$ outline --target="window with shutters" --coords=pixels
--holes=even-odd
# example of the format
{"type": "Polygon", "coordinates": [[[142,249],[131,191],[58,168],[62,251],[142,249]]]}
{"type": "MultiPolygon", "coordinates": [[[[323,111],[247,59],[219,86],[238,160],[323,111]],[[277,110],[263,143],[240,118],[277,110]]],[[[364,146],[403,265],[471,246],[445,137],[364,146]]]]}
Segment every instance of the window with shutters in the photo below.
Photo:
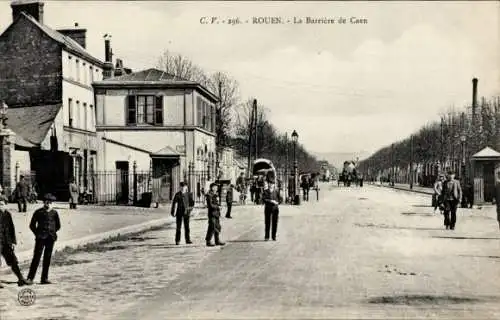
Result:
{"type": "Polygon", "coordinates": [[[81,121],[80,112],[81,114],[80,105],[80,101],[77,100],[76,103],[76,108],[75,112],[76,116],[76,123],[74,123],[74,124],[76,128],[80,128],[80,119],[81,121]]]}
{"type": "Polygon", "coordinates": [[[73,101],[70,97],[68,100],[68,118],[69,118],[68,122],[68,126],[71,127],[73,126],[73,101]]]}
{"type": "Polygon", "coordinates": [[[83,116],[83,128],[81,129],[88,130],[88,116],[87,103],[83,103],[83,116]]]}
{"type": "Polygon", "coordinates": [[[199,96],[197,99],[197,126],[203,126],[203,119],[204,115],[203,112],[203,101],[199,96]]]}
{"type": "Polygon", "coordinates": [[[127,115],[127,125],[163,125],[163,96],[143,95],[138,95],[136,96],[128,96],[127,115]]]}
{"type": "Polygon", "coordinates": [[[75,76],[76,81],[80,81],[80,63],[78,59],[76,59],[76,78],[75,76]]]}

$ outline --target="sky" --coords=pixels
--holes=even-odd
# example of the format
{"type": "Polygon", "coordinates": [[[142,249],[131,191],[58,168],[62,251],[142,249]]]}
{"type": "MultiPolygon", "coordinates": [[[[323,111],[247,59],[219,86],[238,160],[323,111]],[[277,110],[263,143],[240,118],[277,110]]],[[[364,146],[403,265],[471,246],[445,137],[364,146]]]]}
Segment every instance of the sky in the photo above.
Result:
{"type": "MultiPolygon", "coordinates": [[[[269,110],[270,121],[283,133],[297,130],[300,142],[312,153],[346,152],[366,154],[406,137],[430,121],[439,120],[439,115],[451,107],[461,108],[471,102],[473,77],[479,78],[478,95],[488,97],[500,94],[500,2],[312,2],[256,2],[106,1],[45,1],[44,23],[55,29],[73,26],[75,22],[87,29],[87,49],[96,57],[104,59],[104,33],[111,34],[114,57],[123,59],[125,65],[136,71],[156,66],[158,58],[164,50],[183,54],[208,72],[223,71],[239,82],[241,100],[254,97],[269,110]],[[347,24],[252,24],[253,17],[281,17],[286,21],[295,18],[347,18],[347,24]],[[244,23],[237,25],[200,23],[201,17],[238,18],[244,23]],[[367,24],[349,24],[350,17],[367,19],[367,24]]],[[[12,21],[9,1],[0,1],[0,30],[4,30],[12,21]]]]}

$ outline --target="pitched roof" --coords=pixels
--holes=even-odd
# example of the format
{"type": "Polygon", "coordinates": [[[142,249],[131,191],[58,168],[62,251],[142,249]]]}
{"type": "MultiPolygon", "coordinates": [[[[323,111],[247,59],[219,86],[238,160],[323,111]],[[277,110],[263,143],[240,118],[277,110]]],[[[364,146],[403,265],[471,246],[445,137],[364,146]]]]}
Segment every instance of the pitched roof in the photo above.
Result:
{"type": "Polygon", "coordinates": [[[169,146],[165,146],[165,147],[158,151],[151,154],[151,156],[156,157],[178,157],[182,154],[179,153],[169,146]]]}
{"type": "Polygon", "coordinates": [[[487,146],[488,147],[486,147],[472,156],[474,158],[500,158],[500,152],[498,152],[495,150],[487,146]]]}
{"type": "Polygon", "coordinates": [[[22,12],[20,17],[25,17],[51,38],[59,43],[67,50],[98,65],[102,66],[104,63],[100,60],[91,55],[87,50],[74,40],[67,36],[59,32],[54,30],[47,26],[39,22],[34,18],[26,13],[22,12]]]}
{"type": "Polygon", "coordinates": [[[16,144],[27,147],[39,146],[45,138],[62,105],[63,104],[57,104],[53,105],[46,105],[26,107],[9,108],[7,112],[7,126],[17,135],[16,140],[16,144]]]}
{"type": "Polygon", "coordinates": [[[105,81],[127,81],[148,82],[148,81],[155,82],[184,82],[192,84],[195,84],[196,82],[191,81],[178,77],[175,75],[154,68],[144,70],[119,76],[106,79],[105,81]]]}
{"type": "Polygon", "coordinates": [[[197,82],[184,79],[158,69],[152,68],[140,71],[115,77],[108,78],[101,81],[92,82],[94,87],[102,88],[131,87],[142,86],[142,87],[146,86],[177,88],[195,88],[207,97],[215,102],[219,101],[219,98],[204,86],[197,82]]]}

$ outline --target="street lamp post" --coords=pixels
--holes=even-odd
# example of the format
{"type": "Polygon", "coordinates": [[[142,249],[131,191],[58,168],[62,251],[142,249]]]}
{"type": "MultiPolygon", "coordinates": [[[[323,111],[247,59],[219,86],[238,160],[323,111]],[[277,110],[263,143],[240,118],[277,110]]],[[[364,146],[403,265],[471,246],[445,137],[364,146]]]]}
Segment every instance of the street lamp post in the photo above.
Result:
{"type": "Polygon", "coordinates": [[[298,133],[294,130],[291,136],[292,136],[292,138],[294,149],[294,156],[293,154],[294,160],[294,173],[293,171],[294,179],[294,191],[293,196],[294,194],[294,198],[293,200],[295,204],[298,204],[298,201],[296,200],[297,196],[297,186],[298,170],[298,166],[296,156],[296,147],[298,139],[298,133]]]}
{"type": "Polygon", "coordinates": [[[466,181],[466,154],[465,149],[466,137],[465,135],[461,135],[460,139],[461,141],[462,156],[461,167],[461,171],[460,176],[463,180],[463,183],[467,182],[466,181]]]}

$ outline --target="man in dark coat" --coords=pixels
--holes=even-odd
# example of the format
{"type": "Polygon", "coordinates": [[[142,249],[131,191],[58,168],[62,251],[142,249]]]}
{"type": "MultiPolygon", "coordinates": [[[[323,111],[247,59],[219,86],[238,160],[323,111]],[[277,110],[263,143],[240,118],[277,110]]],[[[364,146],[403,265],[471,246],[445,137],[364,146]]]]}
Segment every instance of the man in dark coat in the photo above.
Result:
{"type": "Polygon", "coordinates": [[[442,196],[444,207],[444,213],[443,211],[444,219],[444,224],[447,229],[455,230],[457,208],[461,198],[462,198],[462,191],[459,180],[454,179],[454,171],[448,170],[446,177],[446,181],[443,183],[442,196]]]}
{"type": "Polygon", "coordinates": [[[270,234],[270,228],[271,230],[271,235],[273,240],[276,241],[276,237],[278,224],[279,208],[279,204],[281,204],[283,200],[279,190],[272,179],[269,179],[268,187],[264,190],[263,195],[265,219],[265,240],[268,241],[270,234]]]}
{"type": "Polygon", "coordinates": [[[207,246],[214,246],[211,240],[213,236],[215,240],[215,245],[225,245],[225,243],[220,241],[221,224],[220,223],[220,215],[221,215],[219,202],[217,197],[217,193],[218,185],[213,182],[210,186],[210,190],[206,197],[207,206],[208,210],[208,227],[206,236],[205,240],[207,246]]]}
{"type": "MultiPolygon", "coordinates": [[[[0,195],[0,252],[7,264],[11,269],[18,279],[18,286],[22,286],[26,284],[31,284],[25,280],[21,273],[18,263],[18,260],[15,254],[14,249],[17,243],[16,238],[16,233],[11,214],[5,208],[7,200],[3,195],[0,195]]],[[[2,288],[1,284],[0,288],[2,288]]]]}
{"type": "Polygon", "coordinates": [[[29,195],[29,186],[27,182],[26,183],[25,178],[22,174],[20,177],[20,181],[17,183],[16,188],[16,197],[18,205],[18,208],[19,212],[27,212],[27,199],[29,195]]]}
{"type": "Polygon", "coordinates": [[[192,193],[188,191],[188,187],[186,183],[182,182],[180,184],[181,190],[176,193],[174,197],[171,209],[171,215],[176,218],[176,232],[175,239],[176,245],[179,245],[181,236],[181,230],[182,224],[184,221],[184,233],[186,244],[192,244],[192,241],[190,239],[190,215],[193,209],[194,205],[194,201],[192,193]]]}
{"type": "Polygon", "coordinates": [[[228,188],[226,195],[227,211],[225,217],[230,219],[232,218],[231,215],[232,206],[234,198],[234,186],[231,184],[228,188]]]}
{"type": "Polygon", "coordinates": [[[57,240],[57,233],[61,228],[58,212],[52,208],[52,202],[55,201],[55,197],[50,194],[46,194],[44,198],[44,206],[34,212],[30,225],[30,230],[35,234],[35,244],[34,253],[28,276],[28,281],[32,282],[35,277],[42,253],[43,253],[43,265],[41,279],[41,284],[51,284],[48,280],[48,276],[52,253],[55,241],[57,240]]]}

